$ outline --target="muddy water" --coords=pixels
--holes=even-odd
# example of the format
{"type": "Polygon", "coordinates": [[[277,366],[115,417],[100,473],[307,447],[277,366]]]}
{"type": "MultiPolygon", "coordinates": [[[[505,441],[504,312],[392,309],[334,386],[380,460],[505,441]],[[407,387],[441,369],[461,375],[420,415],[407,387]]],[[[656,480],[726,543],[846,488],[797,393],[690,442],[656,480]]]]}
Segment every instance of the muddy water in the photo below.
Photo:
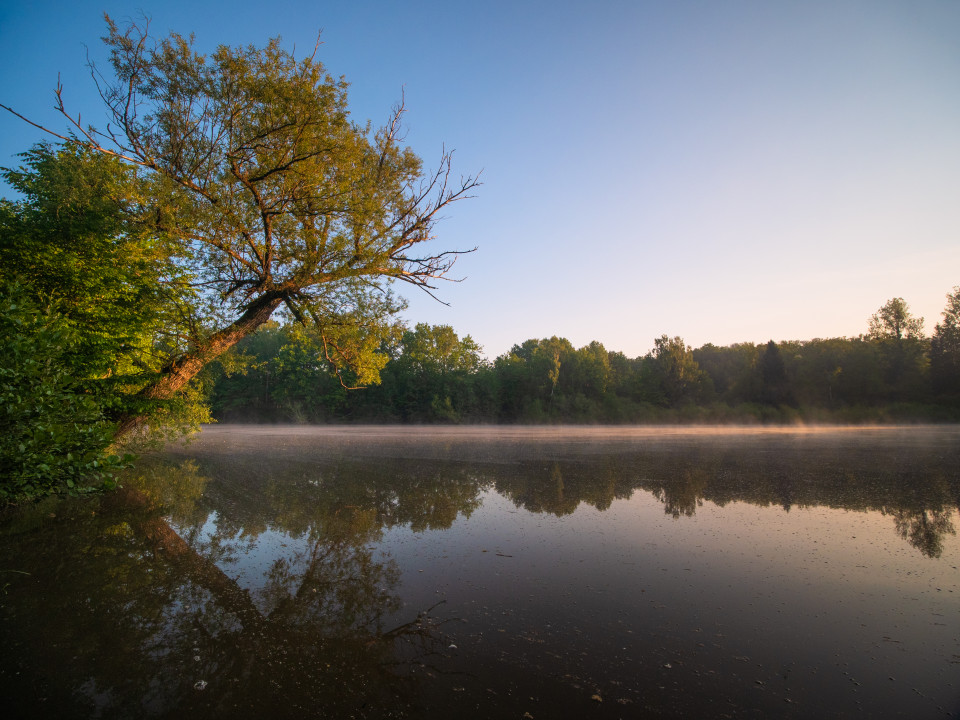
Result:
{"type": "Polygon", "coordinates": [[[145,459],[119,492],[103,498],[49,502],[6,516],[0,527],[0,686],[5,706],[23,717],[460,717],[464,718],[651,717],[956,717],[960,708],[960,516],[960,432],[957,428],[753,429],[308,428],[219,426],[206,429],[194,442],[145,459]]]}

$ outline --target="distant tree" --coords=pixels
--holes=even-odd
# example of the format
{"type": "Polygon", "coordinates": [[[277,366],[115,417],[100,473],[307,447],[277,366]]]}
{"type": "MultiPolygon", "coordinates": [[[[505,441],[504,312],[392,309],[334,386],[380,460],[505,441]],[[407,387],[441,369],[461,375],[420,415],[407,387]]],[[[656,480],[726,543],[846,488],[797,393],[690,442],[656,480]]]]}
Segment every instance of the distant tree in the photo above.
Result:
{"type": "Polygon", "coordinates": [[[480,346],[468,335],[461,339],[450,326],[420,323],[412,330],[404,331],[400,344],[401,355],[391,362],[390,376],[395,387],[395,402],[399,403],[400,416],[405,419],[451,422],[458,422],[464,415],[469,413],[472,402],[472,379],[483,364],[480,346]]]}
{"type": "Polygon", "coordinates": [[[954,288],[952,293],[947,294],[947,304],[942,314],[942,320],[936,326],[931,340],[930,355],[930,370],[933,393],[938,400],[960,404],[960,286],[954,288]]]}
{"type": "Polygon", "coordinates": [[[552,388],[548,406],[551,418],[566,422],[597,422],[603,414],[602,406],[608,387],[610,376],[609,354],[602,344],[596,341],[575,350],[565,340],[558,344],[551,342],[550,348],[555,359],[557,372],[557,382],[552,388]]]}
{"type": "Polygon", "coordinates": [[[621,396],[626,396],[630,394],[631,388],[636,382],[636,376],[641,360],[629,358],[621,351],[610,351],[608,355],[609,377],[608,385],[609,391],[621,396]]]}
{"type": "Polygon", "coordinates": [[[571,395],[580,395],[593,400],[600,400],[607,391],[610,379],[610,355],[601,342],[596,341],[592,342],[576,350],[569,360],[570,369],[564,391],[571,395]]]}
{"type": "Polygon", "coordinates": [[[835,398],[845,405],[877,405],[890,397],[890,388],[887,377],[889,373],[886,356],[889,348],[879,347],[877,342],[862,338],[840,339],[827,341],[827,344],[837,352],[838,364],[832,370],[826,368],[830,375],[828,381],[833,382],[835,389],[835,398]]]}
{"type": "Polygon", "coordinates": [[[403,333],[401,344],[401,356],[415,371],[442,374],[456,372],[469,373],[476,372],[482,364],[481,347],[468,335],[460,338],[451,326],[445,325],[432,326],[425,323],[418,323],[412,331],[408,330],[403,333]]]}
{"type": "Polygon", "coordinates": [[[925,354],[923,330],[923,319],[912,316],[906,303],[901,297],[890,300],[869,319],[867,336],[879,344],[885,370],[884,375],[888,386],[887,399],[902,401],[910,399],[920,400],[925,383],[925,354]]]}
{"type": "Polygon", "coordinates": [[[238,343],[230,352],[220,357],[220,371],[216,378],[210,400],[211,412],[218,421],[248,421],[271,422],[290,419],[282,417],[280,408],[273,396],[273,392],[277,389],[277,365],[282,347],[289,342],[289,327],[270,320],[238,343]]]}
{"type": "Polygon", "coordinates": [[[549,384],[549,398],[553,398],[560,379],[561,369],[567,357],[573,356],[574,351],[573,346],[566,339],[554,336],[549,339],[540,341],[533,351],[531,360],[539,371],[545,371],[545,375],[549,384]]]}
{"type": "Polygon", "coordinates": [[[770,340],[758,358],[758,368],[760,379],[760,388],[759,399],[761,403],[777,406],[785,404],[790,405],[795,404],[784,362],[778,346],[774,341],[770,340]]]}
{"type": "Polygon", "coordinates": [[[710,394],[725,402],[732,404],[751,401],[755,395],[757,380],[753,371],[757,356],[757,347],[752,343],[740,343],[725,347],[717,347],[709,343],[693,351],[693,357],[709,380],[708,390],[710,394]]]}
{"type": "MultiPolygon", "coordinates": [[[[347,375],[341,370],[341,380],[348,380],[345,384],[338,380],[334,362],[329,359],[322,337],[308,326],[292,323],[283,327],[283,342],[274,358],[266,364],[270,400],[279,411],[282,420],[300,422],[325,422],[337,416],[346,401],[347,387],[357,387],[364,383],[351,374],[347,375]]],[[[369,346],[365,350],[380,361],[367,371],[378,373],[387,361],[386,353],[378,352],[383,339],[389,336],[389,328],[383,327],[376,333],[367,333],[363,339],[369,346]]]]}
{"type": "Polygon", "coordinates": [[[830,338],[791,343],[788,355],[787,344],[781,344],[781,356],[788,367],[788,375],[795,398],[800,405],[810,407],[835,408],[843,406],[873,404],[883,399],[886,388],[883,380],[880,356],[875,342],[858,338],[830,338]]]}
{"type": "Polygon", "coordinates": [[[497,410],[496,420],[506,422],[514,422],[520,419],[524,404],[524,399],[521,395],[527,385],[526,378],[526,362],[511,351],[499,356],[494,360],[493,367],[496,388],[498,393],[496,403],[497,410]]]}
{"type": "Polygon", "coordinates": [[[552,413],[558,412],[558,394],[562,395],[561,387],[566,385],[566,377],[573,367],[574,348],[567,339],[554,336],[548,339],[530,339],[512,347],[510,351],[496,359],[494,368],[501,397],[502,419],[511,421],[522,420],[536,422],[550,418],[552,413]]]}
{"type": "Polygon", "coordinates": [[[911,315],[908,304],[900,297],[889,300],[869,319],[868,334],[871,338],[878,340],[892,340],[897,342],[923,338],[923,317],[917,318],[911,315]]]}
{"type": "MultiPolygon", "coordinates": [[[[449,272],[458,252],[422,250],[444,208],[469,194],[478,183],[472,176],[451,183],[449,153],[444,152],[438,170],[425,176],[420,158],[402,144],[402,102],[378,131],[349,119],[345,81],[332,79],[312,54],[298,60],[275,39],[263,47],[220,47],[208,57],[194,51],[191,40],[177,34],[156,41],[145,27],[132,23],[123,29],[107,18],[112,79],[93,71],[109,120],[106,132],[97,132],[68,114],[58,89],[59,109],[71,123],[75,137],[47,130],[61,139],[122,160],[142,176],[148,190],[137,218],[165,240],[178,266],[190,268],[200,300],[193,308],[194,323],[187,347],[171,352],[154,379],[139,392],[143,401],[162,400],[176,395],[210,362],[262,325],[279,309],[312,328],[337,368],[364,368],[373,360],[365,336],[403,306],[390,290],[395,280],[429,291],[449,272]]],[[[134,430],[145,420],[141,414],[130,414],[121,421],[120,434],[134,430]]]]}
{"type": "Polygon", "coordinates": [[[670,338],[664,335],[655,340],[654,350],[645,357],[641,378],[642,395],[644,399],[655,404],[673,406],[688,402],[696,402],[702,392],[705,376],[694,358],[691,348],[679,337],[670,338]]]}

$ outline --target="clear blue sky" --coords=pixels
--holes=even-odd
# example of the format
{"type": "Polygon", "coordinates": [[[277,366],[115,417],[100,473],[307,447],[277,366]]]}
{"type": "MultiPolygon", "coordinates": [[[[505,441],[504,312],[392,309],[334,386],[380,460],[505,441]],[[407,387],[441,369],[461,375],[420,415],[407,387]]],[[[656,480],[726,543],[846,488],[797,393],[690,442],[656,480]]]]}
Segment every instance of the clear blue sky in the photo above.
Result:
{"type": "MultiPolygon", "coordinates": [[[[890,298],[902,295],[931,332],[952,287],[960,284],[960,2],[714,1],[473,2],[321,1],[147,2],[21,0],[0,5],[0,102],[62,129],[51,107],[59,71],[68,103],[92,123],[101,119],[85,66],[86,51],[102,62],[103,11],[118,20],[149,14],[155,33],[194,33],[201,51],[222,44],[260,44],[279,34],[287,46],[309,52],[322,28],[321,61],[350,82],[353,117],[380,123],[405,91],[409,144],[433,167],[444,145],[455,150],[456,171],[484,173],[477,198],[454,206],[439,228],[438,248],[480,248],[456,266],[465,281],[440,287],[450,308],[413,294],[408,320],[448,325],[475,338],[492,358],[528,338],[561,335],[578,347],[593,340],[633,357],[647,352],[659,334],[679,335],[693,345],[857,335],[866,331],[868,317],[890,298]]],[[[6,113],[0,120],[0,165],[8,165],[41,134],[6,113]]]]}

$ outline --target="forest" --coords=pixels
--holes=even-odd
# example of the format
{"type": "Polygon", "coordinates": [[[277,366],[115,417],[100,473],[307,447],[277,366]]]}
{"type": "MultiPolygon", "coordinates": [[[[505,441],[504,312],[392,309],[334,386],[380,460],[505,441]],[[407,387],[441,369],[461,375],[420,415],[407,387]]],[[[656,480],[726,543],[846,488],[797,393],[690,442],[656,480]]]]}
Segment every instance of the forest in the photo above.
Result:
{"type": "Polygon", "coordinates": [[[325,360],[321,341],[295,325],[272,322],[238,344],[230,364],[212,368],[206,380],[213,417],[224,422],[521,423],[837,422],[842,423],[943,421],[960,420],[960,286],[947,295],[947,306],[931,337],[923,336],[922,319],[913,317],[903,298],[891,299],[866,321],[866,332],[858,337],[691,347],[678,337],[656,337],[651,353],[632,359],[595,341],[576,349],[566,338],[528,339],[490,362],[470,335],[459,337],[452,327],[421,324],[397,331],[379,350],[387,359],[376,385],[353,387],[325,360]]]}

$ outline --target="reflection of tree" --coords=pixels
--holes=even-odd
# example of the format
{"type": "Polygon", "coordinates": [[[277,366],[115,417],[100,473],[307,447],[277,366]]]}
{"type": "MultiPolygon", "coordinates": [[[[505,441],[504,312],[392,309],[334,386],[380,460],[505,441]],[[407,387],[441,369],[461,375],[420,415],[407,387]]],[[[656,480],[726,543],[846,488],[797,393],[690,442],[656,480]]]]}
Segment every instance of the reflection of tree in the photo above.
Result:
{"type": "MultiPolygon", "coordinates": [[[[390,707],[408,693],[404,688],[410,682],[394,672],[399,646],[416,639],[415,662],[433,650],[428,617],[420,616],[390,630],[384,620],[401,608],[395,590],[400,574],[393,560],[375,555],[374,546],[385,528],[403,524],[417,530],[449,526],[460,513],[468,514],[480,504],[478,481],[463,473],[415,472],[381,465],[375,470],[355,463],[337,462],[323,467],[287,465],[266,473],[234,475],[230,466],[213,468],[216,479],[207,486],[207,501],[216,508],[215,518],[181,529],[181,534],[196,537],[196,545],[227,567],[243,566],[243,556],[267,535],[274,543],[279,534],[288,551],[272,549],[270,566],[242,592],[247,606],[238,611],[236,603],[218,603],[229,611],[224,623],[207,632],[212,641],[227,636],[227,645],[218,644],[221,663],[207,681],[229,695],[231,683],[240,682],[235,694],[262,699],[266,711],[281,688],[309,706],[324,706],[332,714],[353,712],[357,705],[390,707]]],[[[177,525],[191,521],[189,514],[171,518],[177,525]]],[[[210,605],[203,605],[204,623],[210,624],[210,605]]]]}
{"type": "Polygon", "coordinates": [[[402,608],[396,592],[400,572],[391,558],[376,554],[375,545],[386,525],[401,522],[423,528],[442,526],[479,505],[479,485],[466,474],[456,476],[450,496],[441,492],[449,475],[438,473],[430,480],[383,482],[391,477],[360,478],[354,467],[328,469],[319,485],[281,474],[262,480],[268,490],[260,494],[255,486],[238,495],[234,485],[188,461],[178,466],[152,464],[125,480],[123,490],[86,505],[74,503],[69,517],[51,524],[38,516],[44,532],[29,534],[29,547],[15,548],[9,537],[0,542],[0,561],[11,567],[29,567],[32,574],[18,586],[6,607],[17,609],[19,625],[30,630],[18,643],[31,649],[20,658],[7,652],[0,677],[22,672],[43,686],[36,692],[10,691],[14,710],[37,711],[37,697],[50,699],[54,687],[60,694],[43,708],[72,716],[133,717],[166,715],[307,714],[321,707],[328,716],[391,714],[414,700],[412,681],[402,667],[427,662],[439,639],[428,614],[387,623],[402,608]],[[271,558],[262,568],[245,566],[247,551],[271,558]],[[38,593],[48,598],[42,609],[29,599],[38,593]]]}
{"type": "Polygon", "coordinates": [[[917,511],[904,508],[888,511],[893,517],[897,532],[912,545],[929,557],[938,558],[942,555],[943,547],[943,537],[948,534],[956,536],[956,532],[951,521],[952,510],[946,509],[917,511]]]}
{"type": "Polygon", "coordinates": [[[540,463],[523,463],[516,468],[506,472],[494,466],[487,468],[497,492],[512,501],[515,505],[531,512],[548,513],[559,516],[572,514],[582,502],[602,511],[608,509],[615,499],[629,498],[634,488],[627,476],[619,472],[616,465],[602,462],[585,464],[572,461],[554,461],[548,464],[540,463]]]}
{"type": "Polygon", "coordinates": [[[673,477],[668,481],[662,483],[652,491],[655,497],[664,503],[664,511],[675,518],[694,516],[698,507],[702,505],[702,498],[709,482],[709,476],[706,470],[699,466],[695,468],[684,468],[682,477],[673,477]]]}
{"type": "Polygon", "coordinates": [[[581,498],[576,491],[566,492],[567,487],[559,464],[554,462],[549,467],[535,470],[529,467],[525,468],[526,472],[497,479],[495,486],[498,493],[509,499],[517,506],[536,513],[549,513],[559,516],[572,514],[580,504],[581,498]]]}

